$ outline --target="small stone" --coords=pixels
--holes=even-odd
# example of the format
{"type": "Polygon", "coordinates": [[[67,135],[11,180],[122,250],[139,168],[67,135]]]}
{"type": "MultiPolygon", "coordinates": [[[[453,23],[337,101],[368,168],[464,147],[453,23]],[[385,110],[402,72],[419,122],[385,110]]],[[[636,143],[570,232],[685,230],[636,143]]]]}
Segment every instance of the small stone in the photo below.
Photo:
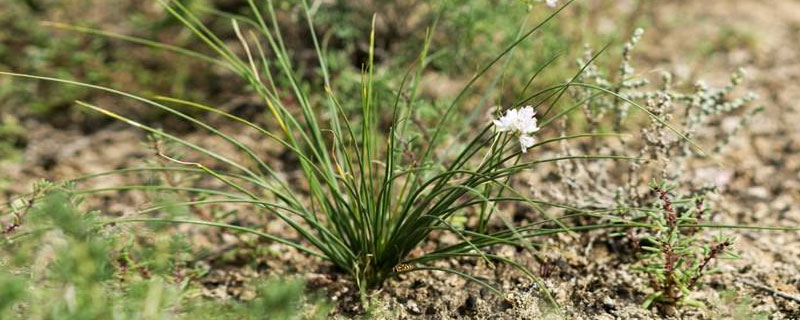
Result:
{"type": "Polygon", "coordinates": [[[769,192],[766,188],[762,187],[752,187],[747,190],[747,195],[756,199],[767,199],[769,196],[769,192]]]}
{"type": "Polygon", "coordinates": [[[616,308],[616,303],[611,297],[607,296],[605,297],[604,297],[602,301],[603,305],[606,309],[607,310],[615,310],[616,308]]]}
{"type": "Polygon", "coordinates": [[[409,300],[406,304],[407,310],[411,313],[417,315],[423,314],[419,307],[415,300],[409,300]]]}

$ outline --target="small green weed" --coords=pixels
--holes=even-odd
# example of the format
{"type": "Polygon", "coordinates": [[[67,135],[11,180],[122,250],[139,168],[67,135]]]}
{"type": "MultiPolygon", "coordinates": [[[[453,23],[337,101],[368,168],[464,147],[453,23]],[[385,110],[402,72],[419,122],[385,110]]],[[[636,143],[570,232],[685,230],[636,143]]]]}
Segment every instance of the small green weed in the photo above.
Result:
{"type": "Polygon", "coordinates": [[[702,226],[707,210],[704,201],[704,194],[675,200],[669,192],[672,188],[667,184],[653,182],[652,187],[659,200],[653,211],[646,211],[648,218],[658,227],[638,237],[636,244],[640,264],[633,266],[633,269],[645,273],[650,279],[650,284],[654,292],[647,297],[643,305],[647,309],[653,302],[671,307],[685,305],[702,306],[702,302],[690,299],[691,292],[696,289],[703,277],[718,271],[712,264],[715,259],[729,259],[738,258],[732,248],[735,239],[719,234],[710,239],[702,226]]]}

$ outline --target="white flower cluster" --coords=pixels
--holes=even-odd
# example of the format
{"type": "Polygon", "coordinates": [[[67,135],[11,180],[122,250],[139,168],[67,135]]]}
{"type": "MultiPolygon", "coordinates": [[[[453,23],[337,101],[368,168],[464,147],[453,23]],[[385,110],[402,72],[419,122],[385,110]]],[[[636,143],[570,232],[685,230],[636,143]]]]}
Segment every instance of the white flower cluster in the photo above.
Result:
{"type": "Polygon", "coordinates": [[[531,135],[539,130],[533,107],[529,106],[522,107],[524,108],[507,110],[505,114],[493,122],[498,132],[510,132],[519,134],[520,145],[523,153],[527,153],[527,148],[533,147],[535,140],[531,135]]]}
{"type": "Polygon", "coordinates": [[[552,8],[555,8],[558,4],[558,0],[545,0],[546,5],[552,8]]]}

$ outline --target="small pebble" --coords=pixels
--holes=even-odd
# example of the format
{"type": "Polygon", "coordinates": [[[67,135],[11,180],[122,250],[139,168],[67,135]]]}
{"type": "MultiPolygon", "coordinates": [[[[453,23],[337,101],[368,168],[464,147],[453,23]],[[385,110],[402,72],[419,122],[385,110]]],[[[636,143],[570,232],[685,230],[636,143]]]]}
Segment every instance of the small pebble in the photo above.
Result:
{"type": "Polygon", "coordinates": [[[409,300],[406,304],[407,310],[411,313],[417,315],[422,314],[422,312],[419,307],[417,303],[413,300],[409,300]]]}
{"type": "Polygon", "coordinates": [[[749,196],[758,199],[767,199],[769,196],[769,192],[766,188],[762,187],[752,187],[747,190],[748,197],[749,196]]]}
{"type": "Polygon", "coordinates": [[[616,303],[611,297],[607,296],[605,297],[604,297],[602,302],[604,306],[607,310],[615,310],[616,308],[616,303]]]}

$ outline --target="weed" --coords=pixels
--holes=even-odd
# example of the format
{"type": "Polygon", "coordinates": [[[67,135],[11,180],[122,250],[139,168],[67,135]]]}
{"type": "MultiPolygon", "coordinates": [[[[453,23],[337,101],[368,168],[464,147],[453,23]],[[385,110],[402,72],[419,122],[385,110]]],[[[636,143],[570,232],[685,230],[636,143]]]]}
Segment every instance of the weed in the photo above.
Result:
{"type": "MultiPolygon", "coordinates": [[[[585,102],[573,108],[583,108],[582,127],[589,132],[628,132],[633,124],[638,126],[637,116],[629,116],[630,101],[640,101],[649,114],[661,119],[679,122],[683,136],[675,135],[676,129],[665,122],[653,121],[639,130],[640,135],[621,136],[617,139],[597,139],[578,150],[562,144],[562,155],[570,155],[633,149],[638,160],[627,162],[610,162],[593,164],[592,168],[575,161],[559,163],[557,175],[566,192],[551,194],[554,198],[565,203],[572,203],[582,207],[609,207],[616,206],[637,207],[646,203],[649,175],[671,181],[694,190],[703,189],[708,181],[695,178],[688,173],[688,159],[707,159],[724,148],[733,136],[764,108],[750,106],[757,96],[749,92],[737,97],[735,90],[743,81],[745,74],[743,70],[734,71],[726,87],[712,88],[700,81],[686,91],[675,87],[671,73],[662,73],[660,86],[654,89],[650,88],[650,80],[636,72],[632,64],[632,51],[644,32],[639,28],[623,47],[621,62],[616,70],[604,71],[591,62],[579,78],[618,95],[599,95],[594,88],[583,88],[570,91],[577,100],[585,102]],[[725,117],[732,117],[736,123],[734,128],[722,130],[717,124],[725,117]],[[611,177],[609,173],[627,172],[622,178],[611,177]],[[642,165],[643,159],[656,164],[648,167],[642,165]],[[653,173],[647,168],[660,168],[653,173]]],[[[593,56],[591,50],[587,49],[585,58],[577,60],[579,65],[583,65],[593,56]]],[[[567,121],[561,121],[562,133],[567,131],[567,121]]]]}
{"type": "Polygon", "coordinates": [[[652,185],[653,191],[658,197],[660,206],[656,207],[654,211],[648,213],[648,217],[658,228],[637,237],[640,264],[633,266],[633,269],[644,273],[649,277],[651,286],[654,292],[647,297],[643,305],[646,308],[655,303],[672,307],[683,305],[703,306],[700,302],[690,298],[692,291],[696,289],[699,281],[705,276],[717,272],[710,264],[714,259],[738,258],[732,249],[734,238],[718,235],[709,240],[702,227],[699,227],[707,210],[702,195],[677,200],[669,193],[672,188],[666,183],[658,183],[654,181],[652,185]]]}
{"type": "MultiPolygon", "coordinates": [[[[592,62],[580,78],[617,94],[598,96],[592,88],[570,90],[575,99],[585,99],[585,103],[575,107],[583,109],[582,125],[589,132],[626,132],[637,119],[629,113],[629,100],[640,101],[651,114],[668,121],[678,121],[687,139],[677,136],[667,122],[652,121],[634,138],[598,139],[577,149],[562,143],[561,153],[565,156],[633,149],[637,157],[631,162],[601,162],[585,164],[578,161],[557,162],[555,177],[563,188],[552,188],[551,197],[562,203],[571,204],[583,209],[616,210],[617,215],[597,217],[602,220],[646,223],[647,228],[633,228],[614,234],[628,240],[639,261],[633,268],[648,276],[653,293],[645,298],[645,308],[653,303],[672,308],[679,305],[700,305],[689,297],[702,277],[716,271],[710,265],[716,258],[736,256],[732,250],[733,238],[720,236],[710,239],[701,225],[712,225],[706,195],[716,189],[715,185],[688,173],[689,159],[706,159],[712,157],[696,144],[711,145],[711,153],[719,152],[762,108],[754,108],[744,111],[756,97],[750,93],[735,97],[734,93],[746,74],[738,69],[731,77],[727,86],[712,89],[700,81],[686,94],[675,88],[670,74],[663,72],[660,87],[650,90],[648,79],[638,74],[632,64],[632,52],[644,32],[639,28],[621,50],[622,57],[618,68],[606,72],[592,62]],[[716,126],[723,117],[737,117],[735,128],[723,130],[716,126]],[[664,183],[646,185],[647,178],[662,181],[674,181],[671,185],[664,183]],[[694,196],[674,200],[673,194],[688,193],[694,196]],[[642,159],[649,160],[650,165],[644,167],[642,159]],[[654,192],[658,201],[651,201],[654,192]]],[[[592,51],[587,49],[585,57],[577,63],[584,66],[593,56],[592,51]]],[[[566,136],[567,122],[561,119],[562,136],[566,136]]]]}

